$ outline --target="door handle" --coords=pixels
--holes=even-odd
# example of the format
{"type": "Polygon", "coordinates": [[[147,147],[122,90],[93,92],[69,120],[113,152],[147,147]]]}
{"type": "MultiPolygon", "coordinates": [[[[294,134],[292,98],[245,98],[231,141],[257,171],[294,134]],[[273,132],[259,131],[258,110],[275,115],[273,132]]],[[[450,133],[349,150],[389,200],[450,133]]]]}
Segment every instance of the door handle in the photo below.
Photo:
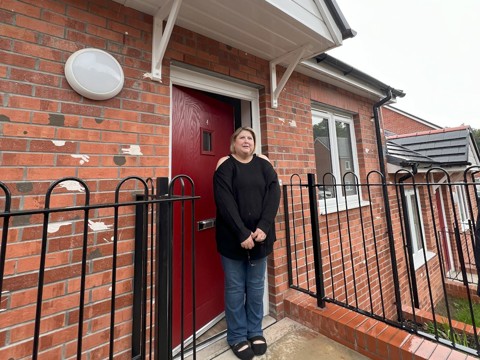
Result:
{"type": "Polygon", "coordinates": [[[215,227],[216,222],[216,218],[212,218],[203,220],[197,222],[197,230],[200,231],[215,227]]]}

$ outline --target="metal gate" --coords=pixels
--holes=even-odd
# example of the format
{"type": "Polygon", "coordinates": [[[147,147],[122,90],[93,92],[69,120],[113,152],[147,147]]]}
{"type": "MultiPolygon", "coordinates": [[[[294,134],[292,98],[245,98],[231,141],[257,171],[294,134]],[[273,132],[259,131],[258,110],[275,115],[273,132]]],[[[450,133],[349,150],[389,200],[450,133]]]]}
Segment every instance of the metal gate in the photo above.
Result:
{"type": "MultiPolygon", "coordinates": [[[[0,254],[0,358],[51,358],[60,359],[89,357],[98,358],[172,359],[171,297],[171,249],[173,232],[178,232],[182,240],[188,232],[193,238],[194,232],[184,230],[194,224],[193,214],[196,199],[193,181],[188,176],[178,176],[169,183],[167,178],[157,179],[156,183],[133,176],[122,180],[116,185],[109,182],[87,182],[77,178],[64,178],[45,186],[45,196],[27,197],[18,191],[22,187],[0,183],[0,229],[1,233],[0,254]]],[[[190,347],[195,354],[195,338],[190,347]]],[[[195,297],[193,289],[186,295],[195,297]]],[[[181,357],[185,351],[182,340],[181,357]]]]}

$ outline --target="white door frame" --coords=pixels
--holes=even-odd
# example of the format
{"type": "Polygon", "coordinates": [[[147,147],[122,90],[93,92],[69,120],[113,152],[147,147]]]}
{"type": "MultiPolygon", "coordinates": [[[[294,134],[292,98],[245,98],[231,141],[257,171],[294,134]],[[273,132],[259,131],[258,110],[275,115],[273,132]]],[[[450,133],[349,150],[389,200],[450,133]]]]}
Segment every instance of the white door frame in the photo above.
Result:
{"type": "MultiPolygon", "coordinates": [[[[172,99],[172,86],[177,85],[217,94],[243,100],[242,105],[242,109],[248,110],[248,101],[250,103],[252,127],[257,135],[256,142],[256,152],[261,154],[261,140],[260,121],[259,98],[258,89],[238,83],[234,79],[230,80],[198,72],[178,66],[171,65],[170,70],[170,99],[172,99]]],[[[170,119],[169,170],[169,176],[171,179],[172,159],[172,114],[173,104],[170,105],[170,119]]],[[[265,276],[264,307],[264,314],[268,316],[269,312],[268,281],[268,275],[265,276]]],[[[242,125],[246,126],[250,126],[250,116],[244,118],[242,110],[242,125]]]]}

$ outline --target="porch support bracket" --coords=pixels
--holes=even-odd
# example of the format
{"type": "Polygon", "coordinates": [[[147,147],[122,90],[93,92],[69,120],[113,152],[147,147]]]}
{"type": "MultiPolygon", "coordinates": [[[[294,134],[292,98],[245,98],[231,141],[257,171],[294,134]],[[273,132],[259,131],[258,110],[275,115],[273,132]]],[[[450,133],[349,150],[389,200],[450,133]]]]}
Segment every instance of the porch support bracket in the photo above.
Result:
{"type": "Polygon", "coordinates": [[[271,99],[271,108],[278,108],[278,99],[280,94],[297,65],[302,61],[307,48],[305,45],[299,48],[292,51],[281,56],[276,59],[270,61],[270,77],[271,99]],[[286,61],[290,60],[289,64],[279,83],[277,85],[276,67],[278,64],[286,61]]]}
{"type": "Polygon", "coordinates": [[[152,55],[152,61],[151,78],[155,81],[162,82],[162,63],[166,49],[182,3],[182,0],[173,0],[158,10],[154,16],[153,23],[152,55]],[[163,21],[168,15],[168,17],[165,29],[163,29],[163,21]]]}

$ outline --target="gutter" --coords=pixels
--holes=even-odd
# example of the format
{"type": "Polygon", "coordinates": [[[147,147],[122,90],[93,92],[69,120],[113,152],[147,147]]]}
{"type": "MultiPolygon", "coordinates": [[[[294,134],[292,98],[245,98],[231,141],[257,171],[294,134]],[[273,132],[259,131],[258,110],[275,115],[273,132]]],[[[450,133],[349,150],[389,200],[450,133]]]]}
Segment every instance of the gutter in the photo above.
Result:
{"type": "Polygon", "coordinates": [[[391,100],[393,95],[392,88],[389,87],[387,90],[387,96],[382,99],[378,102],[373,105],[373,111],[375,127],[376,138],[377,146],[377,150],[379,159],[380,167],[380,172],[386,177],[384,154],[382,142],[382,138],[379,115],[379,108],[386,103],[391,100]]]}
{"type": "Polygon", "coordinates": [[[366,83],[380,90],[384,93],[388,93],[389,90],[391,90],[393,98],[394,99],[398,97],[404,97],[405,93],[401,90],[395,89],[386,84],[363,72],[355,68],[350,65],[339,60],[331,56],[326,53],[323,53],[313,58],[318,63],[323,63],[341,71],[345,77],[353,77],[366,83]]]}
{"type": "Polygon", "coordinates": [[[342,35],[342,40],[349,39],[347,38],[352,38],[358,33],[351,28],[335,0],[325,0],[325,3],[332,16],[342,35]]]}

